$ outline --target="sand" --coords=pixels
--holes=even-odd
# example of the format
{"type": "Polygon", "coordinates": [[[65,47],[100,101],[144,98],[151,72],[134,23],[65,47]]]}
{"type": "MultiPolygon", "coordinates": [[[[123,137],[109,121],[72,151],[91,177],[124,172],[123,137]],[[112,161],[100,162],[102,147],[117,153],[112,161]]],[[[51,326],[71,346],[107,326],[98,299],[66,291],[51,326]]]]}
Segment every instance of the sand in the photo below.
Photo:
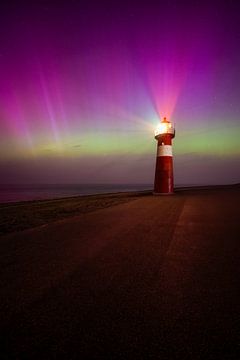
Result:
{"type": "MultiPolygon", "coordinates": [[[[121,359],[204,359],[208,358],[239,359],[239,323],[240,307],[238,299],[239,284],[240,228],[239,214],[240,186],[180,190],[172,197],[155,197],[150,194],[123,194],[124,202],[104,205],[104,196],[98,197],[99,205],[90,212],[74,210],[70,217],[57,217],[57,221],[45,221],[41,225],[21,231],[14,231],[1,236],[1,264],[0,303],[2,354],[6,353],[6,359],[26,358],[35,359],[98,359],[102,358],[121,359]]],[[[83,200],[86,206],[90,197],[83,200]]]]}

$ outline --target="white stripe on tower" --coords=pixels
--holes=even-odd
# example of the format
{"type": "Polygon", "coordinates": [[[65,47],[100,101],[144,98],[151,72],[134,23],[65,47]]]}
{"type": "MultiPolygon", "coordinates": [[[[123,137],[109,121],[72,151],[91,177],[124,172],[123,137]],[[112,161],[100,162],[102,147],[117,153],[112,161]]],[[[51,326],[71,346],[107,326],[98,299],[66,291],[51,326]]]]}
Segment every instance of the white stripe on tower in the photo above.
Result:
{"type": "Polygon", "coordinates": [[[172,156],[172,146],[170,145],[161,145],[159,146],[158,147],[157,154],[158,158],[160,156],[172,156]]]}

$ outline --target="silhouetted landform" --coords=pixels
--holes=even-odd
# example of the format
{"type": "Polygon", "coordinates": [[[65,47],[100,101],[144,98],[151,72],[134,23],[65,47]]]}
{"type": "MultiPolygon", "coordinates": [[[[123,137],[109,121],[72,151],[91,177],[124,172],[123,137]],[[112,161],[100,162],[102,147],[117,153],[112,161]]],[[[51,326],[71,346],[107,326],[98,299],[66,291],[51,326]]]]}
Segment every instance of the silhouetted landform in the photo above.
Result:
{"type": "Polygon", "coordinates": [[[239,292],[240,223],[239,218],[240,186],[236,185],[176,191],[176,196],[154,196],[149,193],[139,194],[117,194],[92,196],[46,202],[34,202],[0,207],[9,211],[6,220],[15,232],[0,236],[0,267],[1,271],[0,294],[0,315],[1,359],[151,359],[239,359],[239,317],[240,313],[239,292]],[[38,226],[20,232],[20,222],[29,227],[38,226]],[[17,225],[10,222],[10,214],[15,214],[17,225]],[[37,222],[45,225],[37,226],[37,222]]]}
{"type": "Polygon", "coordinates": [[[175,189],[175,191],[188,190],[202,190],[219,189],[224,189],[240,187],[240,183],[236,183],[234,184],[216,185],[193,185],[187,186],[189,185],[177,186],[175,189]]]}

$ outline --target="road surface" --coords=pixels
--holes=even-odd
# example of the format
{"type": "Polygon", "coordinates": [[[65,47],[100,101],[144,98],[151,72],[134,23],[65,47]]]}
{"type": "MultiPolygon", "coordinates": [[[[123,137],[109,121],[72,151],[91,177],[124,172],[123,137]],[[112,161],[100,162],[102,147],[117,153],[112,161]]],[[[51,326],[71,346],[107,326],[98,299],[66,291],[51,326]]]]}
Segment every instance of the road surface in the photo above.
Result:
{"type": "Polygon", "coordinates": [[[240,348],[239,323],[240,308],[238,295],[240,270],[240,219],[239,212],[240,188],[180,191],[175,196],[165,197],[144,196],[130,202],[6,236],[0,238],[1,283],[0,287],[1,345],[1,359],[128,359],[239,359],[240,348]]]}

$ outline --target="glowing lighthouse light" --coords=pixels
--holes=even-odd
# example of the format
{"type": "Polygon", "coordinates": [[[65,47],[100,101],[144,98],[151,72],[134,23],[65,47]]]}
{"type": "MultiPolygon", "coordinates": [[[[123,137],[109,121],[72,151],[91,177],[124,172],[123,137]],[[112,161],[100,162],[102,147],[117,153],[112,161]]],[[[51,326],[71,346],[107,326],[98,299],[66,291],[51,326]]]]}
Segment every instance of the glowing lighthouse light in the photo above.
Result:
{"type": "Polygon", "coordinates": [[[175,131],[174,127],[171,122],[164,118],[158,126],[155,132],[155,138],[158,142],[157,147],[157,153],[155,174],[154,189],[154,195],[166,195],[173,194],[174,189],[173,174],[172,144],[172,140],[175,135],[175,131]]]}

